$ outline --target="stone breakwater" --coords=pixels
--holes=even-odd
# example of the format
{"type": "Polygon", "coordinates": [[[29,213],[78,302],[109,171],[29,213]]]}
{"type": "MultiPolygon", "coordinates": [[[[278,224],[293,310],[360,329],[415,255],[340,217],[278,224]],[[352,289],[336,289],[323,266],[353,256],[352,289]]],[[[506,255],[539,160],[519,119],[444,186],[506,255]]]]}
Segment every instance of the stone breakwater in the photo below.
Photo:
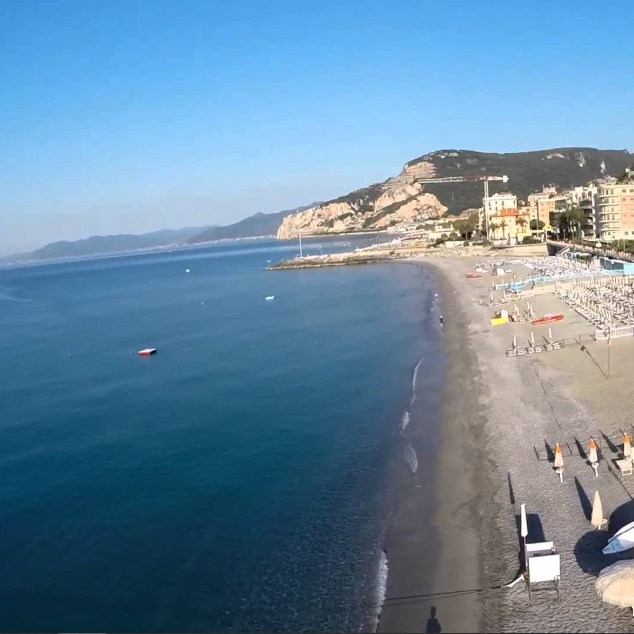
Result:
{"type": "Polygon", "coordinates": [[[410,248],[396,248],[376,250],[365,252],[357,252],[300,257],[280,262],[267,268],[267,270],[281,270],[315,268],[337,266],[349,266],[371,264],[389,261],[426,257],[450,257],[474,255],[474,251],[466,249],[438,249],[426,247],[414,247],[410,248]]]}

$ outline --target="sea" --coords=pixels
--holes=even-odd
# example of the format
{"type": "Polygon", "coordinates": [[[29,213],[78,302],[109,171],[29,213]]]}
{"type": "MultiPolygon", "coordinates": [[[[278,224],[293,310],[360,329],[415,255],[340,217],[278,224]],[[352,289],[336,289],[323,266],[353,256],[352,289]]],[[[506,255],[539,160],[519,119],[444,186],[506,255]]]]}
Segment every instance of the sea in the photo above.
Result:
{"type": "MultiPolygon", "coordinates": [[[[296,255],[299,246],[293,242],[245,241],[204,247],[0,269],[0,631],[294,631],[374,631],[390,572],[384,541],[404,477],[424,478],[432,460],[421,463],[410,433],[436,443],[439,396],[442,390],[442,336],[433,276],[420,265],[403,263],[307,270],[266,271],[267,265],[296,255]],[[145,347],[157,347],[157,355],[143,359],[136,353],[145,347]]],[[[339,252],[368,244],[372,237],[304,241],[304,253],[339,252]]]]}

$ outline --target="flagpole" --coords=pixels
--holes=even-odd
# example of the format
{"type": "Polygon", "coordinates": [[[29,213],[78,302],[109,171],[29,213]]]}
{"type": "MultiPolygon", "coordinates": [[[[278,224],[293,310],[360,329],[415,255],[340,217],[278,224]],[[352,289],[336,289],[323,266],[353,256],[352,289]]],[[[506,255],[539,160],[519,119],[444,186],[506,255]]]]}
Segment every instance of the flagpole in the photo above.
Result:
{"type": "Polygon", "coordinates": [[[609,327],[608,342],[608,368],[607,372],[608,374],[608,378],[609,380],[611,374],[610,369],[611,353],[610,355],[611,349],[611,326],[609,327]]]}

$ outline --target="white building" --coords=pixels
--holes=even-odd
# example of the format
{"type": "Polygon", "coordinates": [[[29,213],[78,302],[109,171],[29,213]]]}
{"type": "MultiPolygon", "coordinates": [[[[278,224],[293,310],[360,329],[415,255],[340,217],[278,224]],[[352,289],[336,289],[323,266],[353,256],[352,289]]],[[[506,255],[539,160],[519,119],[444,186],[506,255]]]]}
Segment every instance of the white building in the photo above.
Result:
{"type": "Polygon", "coordinates": [[[490,220],[491,216],[496,216],[500,214],[503,209],[518,209],[517,196],[507,192],[505,193],[498,193],[483,199],[482,217],[480,223],[482,228],[488,232],[488,228],[490,224],[490,220]]]}

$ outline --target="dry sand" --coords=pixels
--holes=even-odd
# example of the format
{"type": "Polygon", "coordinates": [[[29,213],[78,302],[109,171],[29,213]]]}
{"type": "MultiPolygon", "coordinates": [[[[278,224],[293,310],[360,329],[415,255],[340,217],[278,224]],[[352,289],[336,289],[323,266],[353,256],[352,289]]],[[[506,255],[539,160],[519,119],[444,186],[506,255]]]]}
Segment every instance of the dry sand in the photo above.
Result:
{"type": "MultiPolygon", "coordinates": [[[[605,557],[600,553],[610,533],[634,518],[634,476],[623,478],[612,461],[618,456],[623,431],[632,430],[630,418],[634,401],[634,340],[613,340],[611,348],[611,376],[607,378],[607,344],[590,340],[594,328],[551,293],[530,298],[538,315],[562,311],[567,319],[552,326],[554,339],[568,342],[563,350],[515,358],[504,357],[515,333],[521,346],[532,329],[538,342],[548,329],[525,324],[489,325],[494,309],[487,307],[491,276],[468,281],[464,274],[473,270],[474,258],[443,259],[430,261],[441,281],[448,369],[448,381],[443,415],[443,450],[438,478],[438,511],[434,522],[442,542],[435,566],[434,587],[425,593],[412,591],[412,602],[394,609],[388,601],[383,613],[381,629],[385,631],[424,631],[432,604],[442,631],[582,632],[633,631],[631,611],[602,604],[593,587],[599,571],[620,557],[605,557]],[[536,586],[531,607],[523,582],[510,589],[499,588],[519,576],[521,547],[518,531],[519,503],[526,503],[529,519],[529,541],[553,540],[562,559],[562,600],[546,586],[536,586]],[[600,491],[606,517],[610,517],[610,531],[592,531],[588,519],[594,490],[600,491]],[[585,458],[591,435],[602,449],[598,480],[585,458]],[[564,447],[565,467],[563,485],[553,471],[551,451],[557,441],[564,447]]],[[[631,552],[619,558],[632,558],[631,552]]]]}

